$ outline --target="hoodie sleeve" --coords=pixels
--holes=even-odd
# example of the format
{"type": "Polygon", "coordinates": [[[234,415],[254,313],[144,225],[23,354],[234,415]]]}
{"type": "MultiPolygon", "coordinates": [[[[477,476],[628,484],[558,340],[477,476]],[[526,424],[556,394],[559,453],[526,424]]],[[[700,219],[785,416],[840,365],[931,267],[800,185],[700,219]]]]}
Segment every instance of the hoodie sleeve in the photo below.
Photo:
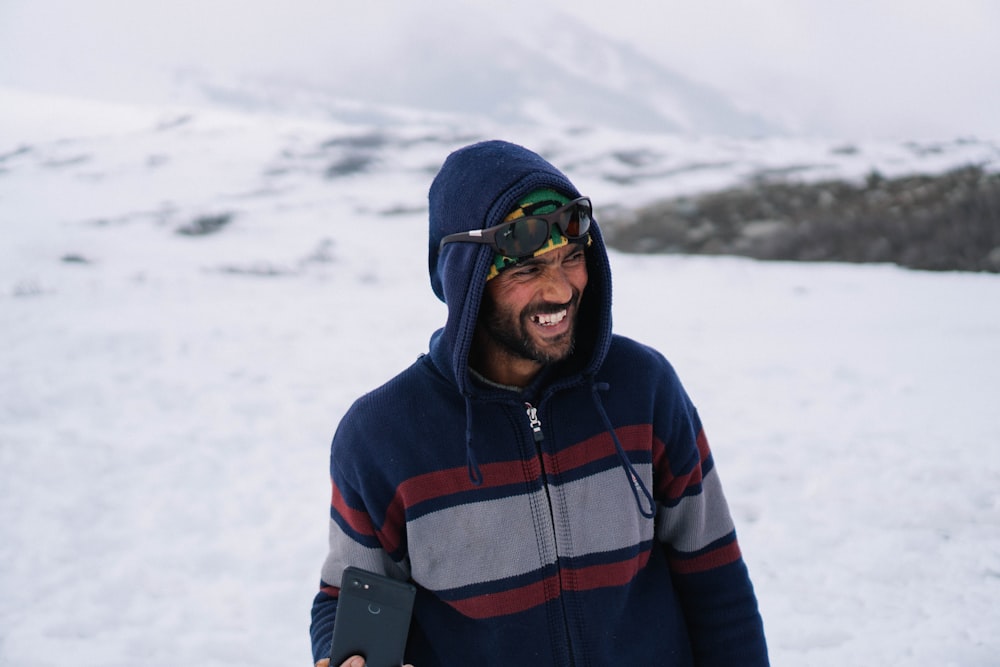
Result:
{"type": "Polygon", "coordinates": [[[657,420],[654,426],[655,437],[663,446],[655,455],[657,515],[657,538],[666,552],[675,586],[688,626],[693,650],[699,667],[737,665],[744,667],[768,665],[767,649],[756,598],[737,540],[734,526],[710,448],[698,415],[673,371],[669,367],[665,384],[661,385],[657,420]]]}
{"type": "Polygon", "coordinates": [[[341,577],[345,567],[351,566],[403,580],[409,578],[402,533],[402,520],[392,520],[393,492],[375,472],[358,467],[367,457],[357,455],[356,444],[365,442],[351,436],[352,420],[349,413],[343,421],[333,442],[330,461],[331,495],[329,530],[329,550],[321,571],[320,589],[313,601],[310,631],[314,661],[329,657],[341,577]]]}
{"type": "Polygon", "coordinates": [[[327,591],[332,588],[326,582],[321,582],[321,590],[314,599],[311,612],[312,620],[310,627],[313,660],[314,664],[321,659],[330,657],[333,629],[336,611],[337,601],[336,597],[327,591]]]}

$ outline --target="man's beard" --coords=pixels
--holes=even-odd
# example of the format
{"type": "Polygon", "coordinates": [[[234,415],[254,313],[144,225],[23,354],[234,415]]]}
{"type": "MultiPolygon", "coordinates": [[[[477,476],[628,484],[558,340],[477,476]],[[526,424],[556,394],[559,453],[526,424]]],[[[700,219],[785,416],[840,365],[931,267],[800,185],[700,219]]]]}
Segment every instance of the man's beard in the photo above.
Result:
{"type": "Polygon", "coordinates": [[[545,304],[531,308],[527,308],[519,314],[497,309],[496,304],[485,297],[482,306],[484,316],[482,320],[484,332],[502,348],[516,357],[546,365],[567,359],[574,351],[576,336],[576,317],[578,313],[579,294],[574,294],[573,298],[565,304],[545,304]],[[532,315],[558,312],[568,308],[574,320],[558,346],[547,346],[543,349],[528,333],[532,315]]]}

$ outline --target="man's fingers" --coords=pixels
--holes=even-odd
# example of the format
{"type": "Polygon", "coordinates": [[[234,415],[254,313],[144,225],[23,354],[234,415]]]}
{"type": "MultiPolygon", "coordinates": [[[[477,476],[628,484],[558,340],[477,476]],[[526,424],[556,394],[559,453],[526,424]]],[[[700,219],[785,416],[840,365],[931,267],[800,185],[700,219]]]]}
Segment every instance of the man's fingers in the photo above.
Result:
{"type": "MultiPolygon", "coordinates": [[[[365,663],[364,659],[360,656],[353,656],[347,660],[339,667],[364,667],[365,663]]],[[[315,663],[315,667],[330,667],[330,659],[321,659],[315,663]]],[[[412,667],[412,665],[407,665],[406,667],[412,667]]]]}

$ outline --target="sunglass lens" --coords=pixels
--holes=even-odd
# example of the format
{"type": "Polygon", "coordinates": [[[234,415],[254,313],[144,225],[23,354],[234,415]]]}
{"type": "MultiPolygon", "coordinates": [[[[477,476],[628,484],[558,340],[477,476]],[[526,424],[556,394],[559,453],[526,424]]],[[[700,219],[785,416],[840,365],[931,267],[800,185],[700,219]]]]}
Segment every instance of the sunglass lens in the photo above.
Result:
{"type": "Polygon", "coordinates": [[[588,201],[580,201],[572,209],[563,229],[565,235],[569,238],[575,239],[581,237],[588,232],[591,221],[591,208],[588,201]]]}
{"type": "Polygon", "coordinates": [[[498,249],[505,255],[511,257],[526,257],[542,246],[549,235],[548,223],[542,219],[528,217],[511,222],[505,229],[496,235],[495,242],[498,249]]]}

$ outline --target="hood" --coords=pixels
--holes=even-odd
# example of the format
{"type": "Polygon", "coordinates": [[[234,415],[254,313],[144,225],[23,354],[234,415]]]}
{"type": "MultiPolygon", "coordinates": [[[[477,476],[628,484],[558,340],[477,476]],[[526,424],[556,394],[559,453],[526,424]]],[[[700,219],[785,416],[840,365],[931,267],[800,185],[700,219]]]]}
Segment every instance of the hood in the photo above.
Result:
{"type": "MultiPolygon", "coordinates": [[[[429,193],[429,231],[428,262],[431,285],[435,295],[447,305],[448,317],[445,326],[433,335],[430,347],[431,358],[438,370],[454,381],[463,395],[469,397],[474,390],[468,373],[468,358],[493,249],[488,244],[450,243],[438,252],[441,239],[449,234],[498,225],[524,196],[538,189],[551,188],[573,200],[582,195],[566,176],[538,154],[518,145],[502,141],[486,141],[457,150],[448,157],[432,183],[429,193]]],[[[590,227],[591,243],[587,249],[588,283],[583,295],[577,327],[577,347],[564,372],[571,374],[593,375],[602,363],[611,340],[611,283],[609,262],[597,220],[590,227]]]]}

